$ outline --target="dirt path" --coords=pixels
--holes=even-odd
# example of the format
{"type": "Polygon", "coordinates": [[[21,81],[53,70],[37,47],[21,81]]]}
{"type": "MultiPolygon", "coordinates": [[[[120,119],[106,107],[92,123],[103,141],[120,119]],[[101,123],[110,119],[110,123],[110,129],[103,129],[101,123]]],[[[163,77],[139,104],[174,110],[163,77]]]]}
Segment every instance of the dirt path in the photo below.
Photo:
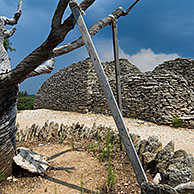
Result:
{"type": "Polygon", "coordinates": [[[82,150],[74,150],[69,146],[61,144],[45,144],[40,144],[37,146],[30,146],[32,150],[49,158],[48,163],[54,168],[48,171],[44,177],[39,176],[37,177],[24,177],[16,179],[14,183],[3,188],[2,193],[5,194],[43,194],[41,193],[50,194],[58,194],[62,193],[73,194],[80,194],[80,190],[84,188],[85,193],[97,193],[102,186],[105,182],[105,177],[106,167],[95,158],[90,155],[86,152],[82,150]]]}
{"type": "MultiPolygon", "coordinates": [[[[86,126],[91,127],[95,121],[97,126],[99,125],[110,126],[116,129],[116,126],[112,117],[110,116],[106,116],[98,114],[83,114],[71,112],[56,111],[50,110],[41,109],[41,110],[30,110],[23,111],[18,114],[17,121],[22,129],[26,129],[26,126],[30,126],[34,123],[39,125],[43,125],[47,120],[56,122],[60,124],[61,123],[69,125],[79,122],[80,124],[84,124],[86,126]]],[[[139,134],[142,138],[146,138],[151,135],[159,135],[160,139],[165,146],[169,141],[174,140],[176,149],[184,149],[189,153],[194,155],[194,129],[174,128],[166,126],[159,126],[155,124],[148,122],[144,122],[140,120],[135,119],[125,118],[125,124],[129,129],[130,133],[134,133],[139,134]]]]}
{"type": "MultiPolygon", "coordinates": [[[[85,189],[84,193],[99,193],[100,190],[106,182],[107,176],[107,165],[101,162],[83,149],[73,150],[71,146],[67,144],[52,143],[44,142],[40,143],[36,142],[29,143],[27,142],[22,144],[24,147],[28,147],[38,153],[47,157],[49,163],[52,168],[45,173],[47,175],[31,177],[19,176],[10,180],[8,184],[0,185],[0,194],[2,189],[2,194],[37,194],[41,193],[50,194],[58,194],[62,193],[75,194],[81,194],[81,188],[85,189]]],[[[116,130],[116,127],[112,117],[96,114],[83,114],[68,112],[45,110],[33,110],[31,111],[23,111],[18,114],[17,121],[22,129],[35,123],[41,126],[48,120],[56,122],[60,124],[70,125],[78,122],[92,128],[94,121],[98,127],[98,125],[110,126],[116,130]]],[[[183,149],[192,154],[194,149],[194,130],[178,128],[177,129],[166,126],[158,126],[152,123],[134,119],[124,118],[125,122],[131,133],[139,134],[142,138],[146,138],[151,135],[158,135],[161,141],[165,144],[174,139],[175,143],[176,149],[183,149]]],[[[116,193],[129,193],[139,194],[140,190],[137,184],[135,176],[132,169],[129,164],[128,160],[124,160],[125,156],[125,152],[124,155],[116,156],[116,161],[113,163],[117,173],[116,178],[117,182],[115,185],[116,189],[116,193]]],[[[80,143],[76,143],[75,147],[84,146],[80,143]]]]}

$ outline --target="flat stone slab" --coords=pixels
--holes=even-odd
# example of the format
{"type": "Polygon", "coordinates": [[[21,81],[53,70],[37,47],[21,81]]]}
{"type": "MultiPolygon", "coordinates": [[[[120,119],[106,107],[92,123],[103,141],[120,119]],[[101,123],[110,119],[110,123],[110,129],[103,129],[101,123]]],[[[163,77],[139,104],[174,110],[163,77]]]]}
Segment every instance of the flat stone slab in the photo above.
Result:
{"type": "Polygon", "coordinates": [[[48,169],[49,165],[47,162],[45,157],[44,156],[37,153],[29,149],[22,147],[18,147],[17,149],[17,153],[18,153],[13,159],[16,164],[22,168],[32,173],[36,173],[41,174],[45,172],[48,169]]]}

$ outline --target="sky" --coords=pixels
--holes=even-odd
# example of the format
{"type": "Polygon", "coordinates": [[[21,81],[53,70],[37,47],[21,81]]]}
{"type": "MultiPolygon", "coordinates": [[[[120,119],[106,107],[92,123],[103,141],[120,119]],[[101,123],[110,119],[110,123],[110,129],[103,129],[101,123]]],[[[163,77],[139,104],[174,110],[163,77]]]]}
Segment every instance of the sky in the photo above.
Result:
{"type": "MultiPolygon", "coordinates": [[[[194,13],[193,15],[194,4],[193,0],[141,0],[130,13],[128,16],[122,17],[117,21],[118,26],[119,49],[121,58],[126,58],[143,72],[153,70],[159,64],[163,63],[164,61],[174,59],[178,57],[189,58],[194,58],[194,13]]],[[[49,32],[53,13],[59,0],[23,0],[22,16],[16,26],[17,30],[15,34],[11,37],[12,47],[16,48],[16,52],[9,53],[11,60],[12,68],[14,68],[23,58],[29,54],[45,40],[49,32]]],[[[39,88],[48,78],[61,69],[72,64],[88,57],[87,50],[83,47],[63,56],[57,57],[54,70],[51,74],[27,79],[20,86],[20,91],[26,91],[30,94],[36,94],[39,88]]],[[[107,16],[120,6],[126,10],[135,0],[97,0],[86,12],[84,19],[88,28],[97,21],[107,16]]],[[[95,45],[98,53],[102,61],[108,61],[113,60],[112,37],[112,31],[109,25],[99,32],[93,39],[95,45]]],[[[17,0],[0,0],[0,15],[10,17],[11,19],[17,8],[17,0]]],[[[65,44],[72,41],[81,35],[76,25],[74,30],[69,33],[62,44],[65,44]]],[[[71,12],[68,7],[65,13],[64,18],[68,16],[71,12]]],[[[7,25],[7,29],[11,28],[7,25]]]]}

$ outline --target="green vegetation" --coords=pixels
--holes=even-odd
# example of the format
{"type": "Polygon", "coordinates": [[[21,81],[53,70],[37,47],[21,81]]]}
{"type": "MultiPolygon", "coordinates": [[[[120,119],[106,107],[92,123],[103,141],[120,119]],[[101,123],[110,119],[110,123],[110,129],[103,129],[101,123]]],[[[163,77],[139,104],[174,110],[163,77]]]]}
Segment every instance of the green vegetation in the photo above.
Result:
{"type": "Polygon", "coordinates": [[[105,135],[105,145],[103,149],[101,154],[100,155],[100,159],[99,157],[100,161],[104,162],[106,158],[107,159],[109,160],[111,157],[112,150],[113,148],[112,135],[110,133],[107,133],[106,137],[105,135]]]}
{"type": "Polygon", "coordinates": [[[115,170],[111,162],[112,161],[109,161],[107,171],[107,187],[109,191],[111,187],[112,189],[115,183],[115,170]]]}
{"type": "Polygon", "coordinates": [[[57,188],[55,184],[54,193],[55,194],[57,194],[57,188]]]}
{"type": "Polygon", "coordinates": [[[104,139],[98,139],[97,143],[96,141],[88,144],[85,148],[87,150],[93,153],[98,155],[100,161],[103,162],[107,162],[107,176],[105,185],[108,192],[112,189],[115,183],[115,171],[114,166],[112,163],[112,157],[113,151],[115,151],[117,152],[120,146],[121,145],[117,144],[121,142],[119,140],[114,138],[113,134],[111,132],[107,132],[104,139]]]}
{"type": "Polygon", "coordinates": [[[174,117],[172,120],[172,126],[176,128],[181,127],[181,121],[179,117],[174,117]]]}
{"type": "Polygon", "coordinates": [[[1,171],[0,174],[0,181],[4,180],[4,175],[1,171]]]}
{"type": "Polygon", "coordinates": [[[29,94],[25,91],[26,92],[19,92],[18,94],[17,105],[17,109],[20,110],[29,110],[33,109],[33,107],[35,96],[33,95],[27,95],[29,94]]]}
{"type": "Polygon", "coordinates": [[[65,139],[65,137],[64,136],[60,136],[59,143],[63,143],[65,139]]]}
{"type": "Polygon", "coordinates": [[[97,144],[96,144],[92,142],[88,144],[85,148],[86,150],[95,154],[98,150],[97,144]]]}
{"type": "Polygon", "coordinates": [[[6,50],[7,51],[12,51],[10,52],[15,51],[17,50],[14,48],[12,48],[12,44],[7,37],[4,41],[4,47],[6,50]]]}
{"type": "Polygon", "coordinates": [[[83,185],[84,185],[83,178],[83,174],[81,174],[80,188],[80,194],[84,194],[84,190],[83,185]]]}

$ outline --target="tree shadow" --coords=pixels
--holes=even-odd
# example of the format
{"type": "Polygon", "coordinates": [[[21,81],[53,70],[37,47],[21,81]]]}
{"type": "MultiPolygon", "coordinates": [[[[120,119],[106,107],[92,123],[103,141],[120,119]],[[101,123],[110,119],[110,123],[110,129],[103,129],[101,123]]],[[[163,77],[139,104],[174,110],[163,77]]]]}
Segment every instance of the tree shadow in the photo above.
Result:
{"type": "MultiPolygon", "coordinates": [[[[43,174],[43,178],[44,178],[55,183],[71,188],[75,190],[79,191],[83,190],[85,192],[83,193],[88,193],[92,194],[96,192],[90,190],[86,188],[83,188],[79,186],[66,182],[63,181],[53,177],[49,176],[45,174],[44,176],[43,174]]],[[[83,148],[81,147],[77,147],[79,148],[74,148],[63,151],[53,155],[47,158],[48,162],[50,160],[52,160],[62,155],[72,151],[83,151],[83,148]]],[[[73,170],[77,170],[76,169],[75,167],[51,167],[51,170],[61,171],[65,171],[70,174],[73,170]]]]}
{"type": "Polygon", "coordinates": [[[66,167],[67,168],[63,167],[51,167],[51,170],[60,171],[64,171],[70,174],[70,172],[71,174],[73,170],[77,170],[76,169],[75,167],[68,167],[70,168],[66,167]]]}
{"type": "Polygon", "coordinates": [[[73,151],[83,151],[83,150],[80,146],[79,148],[69,149],[58,153],[53,155],[53,156],[48,157],[47,159],[48,161],[56,158],[68,152],[73,151]]]}
{"type": "Polygon", "coordinates": [[[83,190],[85,194],[86,193],[90,193],[91,194],[96,192],[90,190],[86,188],[83,188],[79,186],[69,183],[65,182],[55,178],[51,177],[47,175],[43,175],[43,179],[44,178],[55,183],[60,184],[62,185],[73,189],[79,191],[83,190]]]}

